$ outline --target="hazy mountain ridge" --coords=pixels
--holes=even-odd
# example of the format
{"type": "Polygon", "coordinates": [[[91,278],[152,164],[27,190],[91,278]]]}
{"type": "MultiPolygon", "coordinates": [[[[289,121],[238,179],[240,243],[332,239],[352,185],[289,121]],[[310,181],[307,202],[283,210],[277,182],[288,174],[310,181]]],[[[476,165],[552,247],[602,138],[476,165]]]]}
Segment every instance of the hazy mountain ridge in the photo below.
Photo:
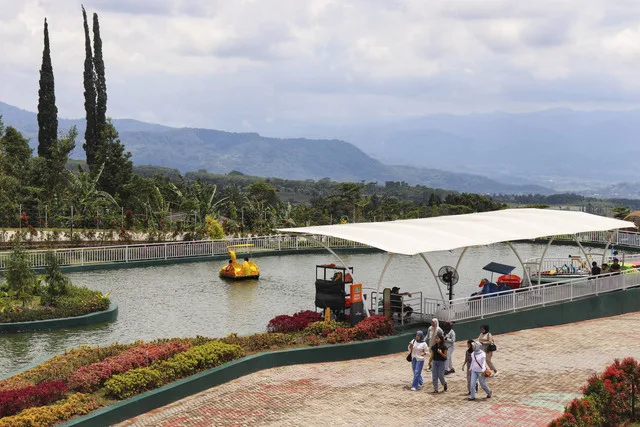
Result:
{"type": "MultiPolygon", "coordinates": [[[[205,129],[183,128],[179,129],[127,119],[115,119],[114,123],[127,149],[132,152],[134,162],[139,165],[148,164],[176,168],[183,172],[204,169],[216,173],[226,173],[234,169],[251,175],[279,177],[294,179],[320,179],[326,177],[340,181],[399,181],[461,191],[484,193],[540,193],[547,194],[554,191],[542,186],[526,184],[526,180],[506,184],[472,173],[471,162],[465,166],[456,166],[454,162],[467,144],[468,138],[458,138],[458,147],[448,150],[453,154],[437,163],[439,168],[423,168],[417,156],[418,146],[408,150],[403,147],[404,141],[412,141],[407,135],[394,144],[394,153],[380,155],[386,164],[368,155],[355,145],[336,139],[279,138],[263,137],[256,133],[236,133],[205,129]],[[412,166],[390,166],[389,163],[414,165],[412,166]],[[465,170],[462,174],[452,170],[465,170]]],[[[32,147],[37,145],[37,114],[0,103],[0,112],[6,124],[14,126],[30,138],[32,147]]],[[[71,157],[84,158],[81,141],[84,130],[84,120],[59,119],[59,129],[67,129],[74,125],[78,127],[80,138],[71,157]]],[[[450,133],[443,129],[440,133],[444,139],[450,133]]],[[[477,155],[469,152],[468,158],[474,159],[477,155]]]]}

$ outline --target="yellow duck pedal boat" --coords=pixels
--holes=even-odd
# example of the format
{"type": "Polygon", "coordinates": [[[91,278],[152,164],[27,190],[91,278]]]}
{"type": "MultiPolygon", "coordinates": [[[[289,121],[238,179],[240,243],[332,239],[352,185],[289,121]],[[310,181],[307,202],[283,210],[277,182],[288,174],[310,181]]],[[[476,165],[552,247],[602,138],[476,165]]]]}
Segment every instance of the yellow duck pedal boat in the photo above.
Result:
{"type": "Polygon", "coordinates": [[[256,263],[250,260],[249,257],[245,257],[243,261],[238,262],[236,253],[234,249],[238,247],[251,247],[254,245],[248,244],[244,245],[240,245],[228,246],[229,262],[219,270],[219,275],[224,278],[234,280],[247,280],[252,279],[254,280],[259,278],[260,272],[259,268],[256,263]]]}

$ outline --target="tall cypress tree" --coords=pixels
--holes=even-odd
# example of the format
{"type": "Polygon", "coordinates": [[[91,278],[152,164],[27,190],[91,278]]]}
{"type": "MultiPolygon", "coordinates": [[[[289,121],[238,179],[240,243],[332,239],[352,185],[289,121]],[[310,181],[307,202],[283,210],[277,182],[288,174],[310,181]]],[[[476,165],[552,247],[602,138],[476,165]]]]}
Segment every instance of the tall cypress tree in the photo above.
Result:
{"type": "Polygon", "coordinates": [[[97,151],[102,143],[104,130],[106,123],[107,99],[105,68],[103,58],[99,24],[97,13],[93,13],[93,60],[96,78],[96,113],[95,117],[96,123],[95,127],[97,142],[97,151]]]}
{"type": "Polygon", "coordinates": [[[57,113],[58,111],[55,102],[55,95],[54,78],[50,53],[50,47],[48,29],[48,24],[45,17],[44,24],[44,46],[41,69],[40,70],[38,112],[37,116],[38,124],[38,156],[46,158],[50,158],[52,148],[57,138],[58,126],[57,113]]]}
{"type": "Polygon", "coordinates": [[[84,24],[85,42],[85,50],[84,73],[83,73],[86,120],[85,143],[82,145],[86,153],[87,164],[91,170],[95,163],[95,159],[97,148],[96,119],[96,76],[94,70],[93,58],[86,12],[82,5],[82,11],[84,24]]]}

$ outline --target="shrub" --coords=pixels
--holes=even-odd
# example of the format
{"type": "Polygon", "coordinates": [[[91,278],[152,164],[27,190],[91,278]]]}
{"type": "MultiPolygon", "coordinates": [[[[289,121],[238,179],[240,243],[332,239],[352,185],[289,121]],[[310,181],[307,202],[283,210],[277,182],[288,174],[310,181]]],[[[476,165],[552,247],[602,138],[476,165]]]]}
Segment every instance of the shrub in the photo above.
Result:
{"type": "Polygon", "coordinates": [[[37,406],[42,406],[60,399],[67,390],[67,385],[61,381],[56,381],[52,382],[45,382],[35,386],[31,386],[14,390],[6,390],[0,392],[0,418],[15,414],[25,409],[37,406]]]}
{"type": "Polygon", "coordinates": [[[347,328],[350,326],[348,323],[331,320],[330,322],[322,321],[314,322],[310,324],[304,329],[303,334],[308,335],[316,335],[324,337],[327,337],[328,334],[334,331],[339,328],[347,328]]]}
{"type": "Polygon", "coordinates": [[[244,356],[245,352],[237,345],[226,344],[218,341],[213,341],[192,348],[169,359],[157,362],[148,367],[134,369],[119,375],[115,375],[105,383],[104,391],[107,395],[120,399],[124,399],[158,387],[162,385],[194,374],[198,372],[218,366],[244,356]]]}
{"type": "Polygon", "coordinates": [[[80,393],[76,393],[68,398],[53,405],[26,409],[17,415],[3,418],[0,419],[0,427],[27,427],[51,425],[66,420],[77,415],[85,415],[101,406],[94,397],[80,393]]]}
{"type": "Polygon", "coordinates": [[[233,344],[242,347],[245,351],[252,352],[277,348],[286,346],[290,344],[294,341],[294,336],[290,334],[274,333],[255,334],[250,336],[238,336],[237,334],[233,333],[222,339],[220,341],[227,344],[233,344]]]}
{"type": "Polygon", "coordinates": [[[146,366],[158,360],[163,360],[177,353],[187,350],[192,345],[185,343],[169,343],[167,344],[157,345],[147,344],[132,348],[118,355],[104,359],[103,361],[84,366],[77,370],[69,379],[69,387],[75,390],[90,392],[97,390],[103,383],[114,375],[122,373],[142,366],[146,366]]]}
{"type": "MultiPolygon", "coordinates": [[[[637,361],[632,358],[627,358],[621,361],[617,359],[605,369],[601,375],[594,375],[589,378],[583,392],[586,397],[572,401],[565,409],[565,414],[552,422],[550,426],[558,427],[562,426],[623,425],[632,420],[632,402],[638,401],[638,390],[640,390],[640,366],[637,361]]],[[[637,407],[636,412],[640,411],[637,407]]]]}
{"type": "Polygon", "coordinates": [[[352,328],[339,328],[327,335],[327,341],[330,343],[337,343],[372,339],[377,337],[390,335],[394,333],[393,325],[391,320],[382,315],[373,315],[364,319],[352,328]]]}
{"type": "Polygon", "coordinates": [[[311,323],[322,320],[322,315],[310,310],[305,311],[301,311],[291,316],[287,315],[283,315],[277,316],[269,321],[267,328],[268,332],[275,333],[289,333],[302,331],[311,323]]]}

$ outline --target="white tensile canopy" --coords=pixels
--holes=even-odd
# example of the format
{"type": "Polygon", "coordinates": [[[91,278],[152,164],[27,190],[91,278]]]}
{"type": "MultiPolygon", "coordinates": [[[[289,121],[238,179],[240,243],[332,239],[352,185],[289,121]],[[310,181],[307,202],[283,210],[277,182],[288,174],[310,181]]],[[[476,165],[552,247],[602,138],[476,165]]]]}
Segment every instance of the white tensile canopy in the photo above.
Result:
{"type": "Polygon", "coordinates": [[[570,235],[586,232],[614,230],[624,228],[635,227],[634,223],[581,212],[526,208],[468,214],[383,222],[344,224],[278,229],[282,233],[300,233],[336,237],[360,243],[383,250],[390,253],[410,255],[504,242],[523,240],[559,235],[570,235]]]}
{"type": "MultiPolygon", "coordinates": [[[[525,265],[511,242],[546,237],[550,237],[547,249],[553,240],[553,236],[564,235],[573,235],[586,257],[587,255],[576,236],[578,233],[608,231],[631,227],[635,227],[635,223],[581,212],[544,209],[523,208],[459,215],[381,222],[344,224],[277,229],[284,233],[301,233],[309,235],[334,237],[356,242],[388,252],[390,256],[382,271],[376,290],[380,293],[383,276],[393,257],[397,254],[422,257],[432,274],[444,302],[445,298],[438,282],[438,276],[424,253],[465,248],[459,258],[456,269],[468,247],[501,243],[506,243],[516,255],[524,271],[528,283],[532,283],[525,265]]],[[[329,247],[324,245],[346,267],[346,264],[329,247]]],[[[547,250],[545,249],[539,261],[541,265],[547,250]]]]}

